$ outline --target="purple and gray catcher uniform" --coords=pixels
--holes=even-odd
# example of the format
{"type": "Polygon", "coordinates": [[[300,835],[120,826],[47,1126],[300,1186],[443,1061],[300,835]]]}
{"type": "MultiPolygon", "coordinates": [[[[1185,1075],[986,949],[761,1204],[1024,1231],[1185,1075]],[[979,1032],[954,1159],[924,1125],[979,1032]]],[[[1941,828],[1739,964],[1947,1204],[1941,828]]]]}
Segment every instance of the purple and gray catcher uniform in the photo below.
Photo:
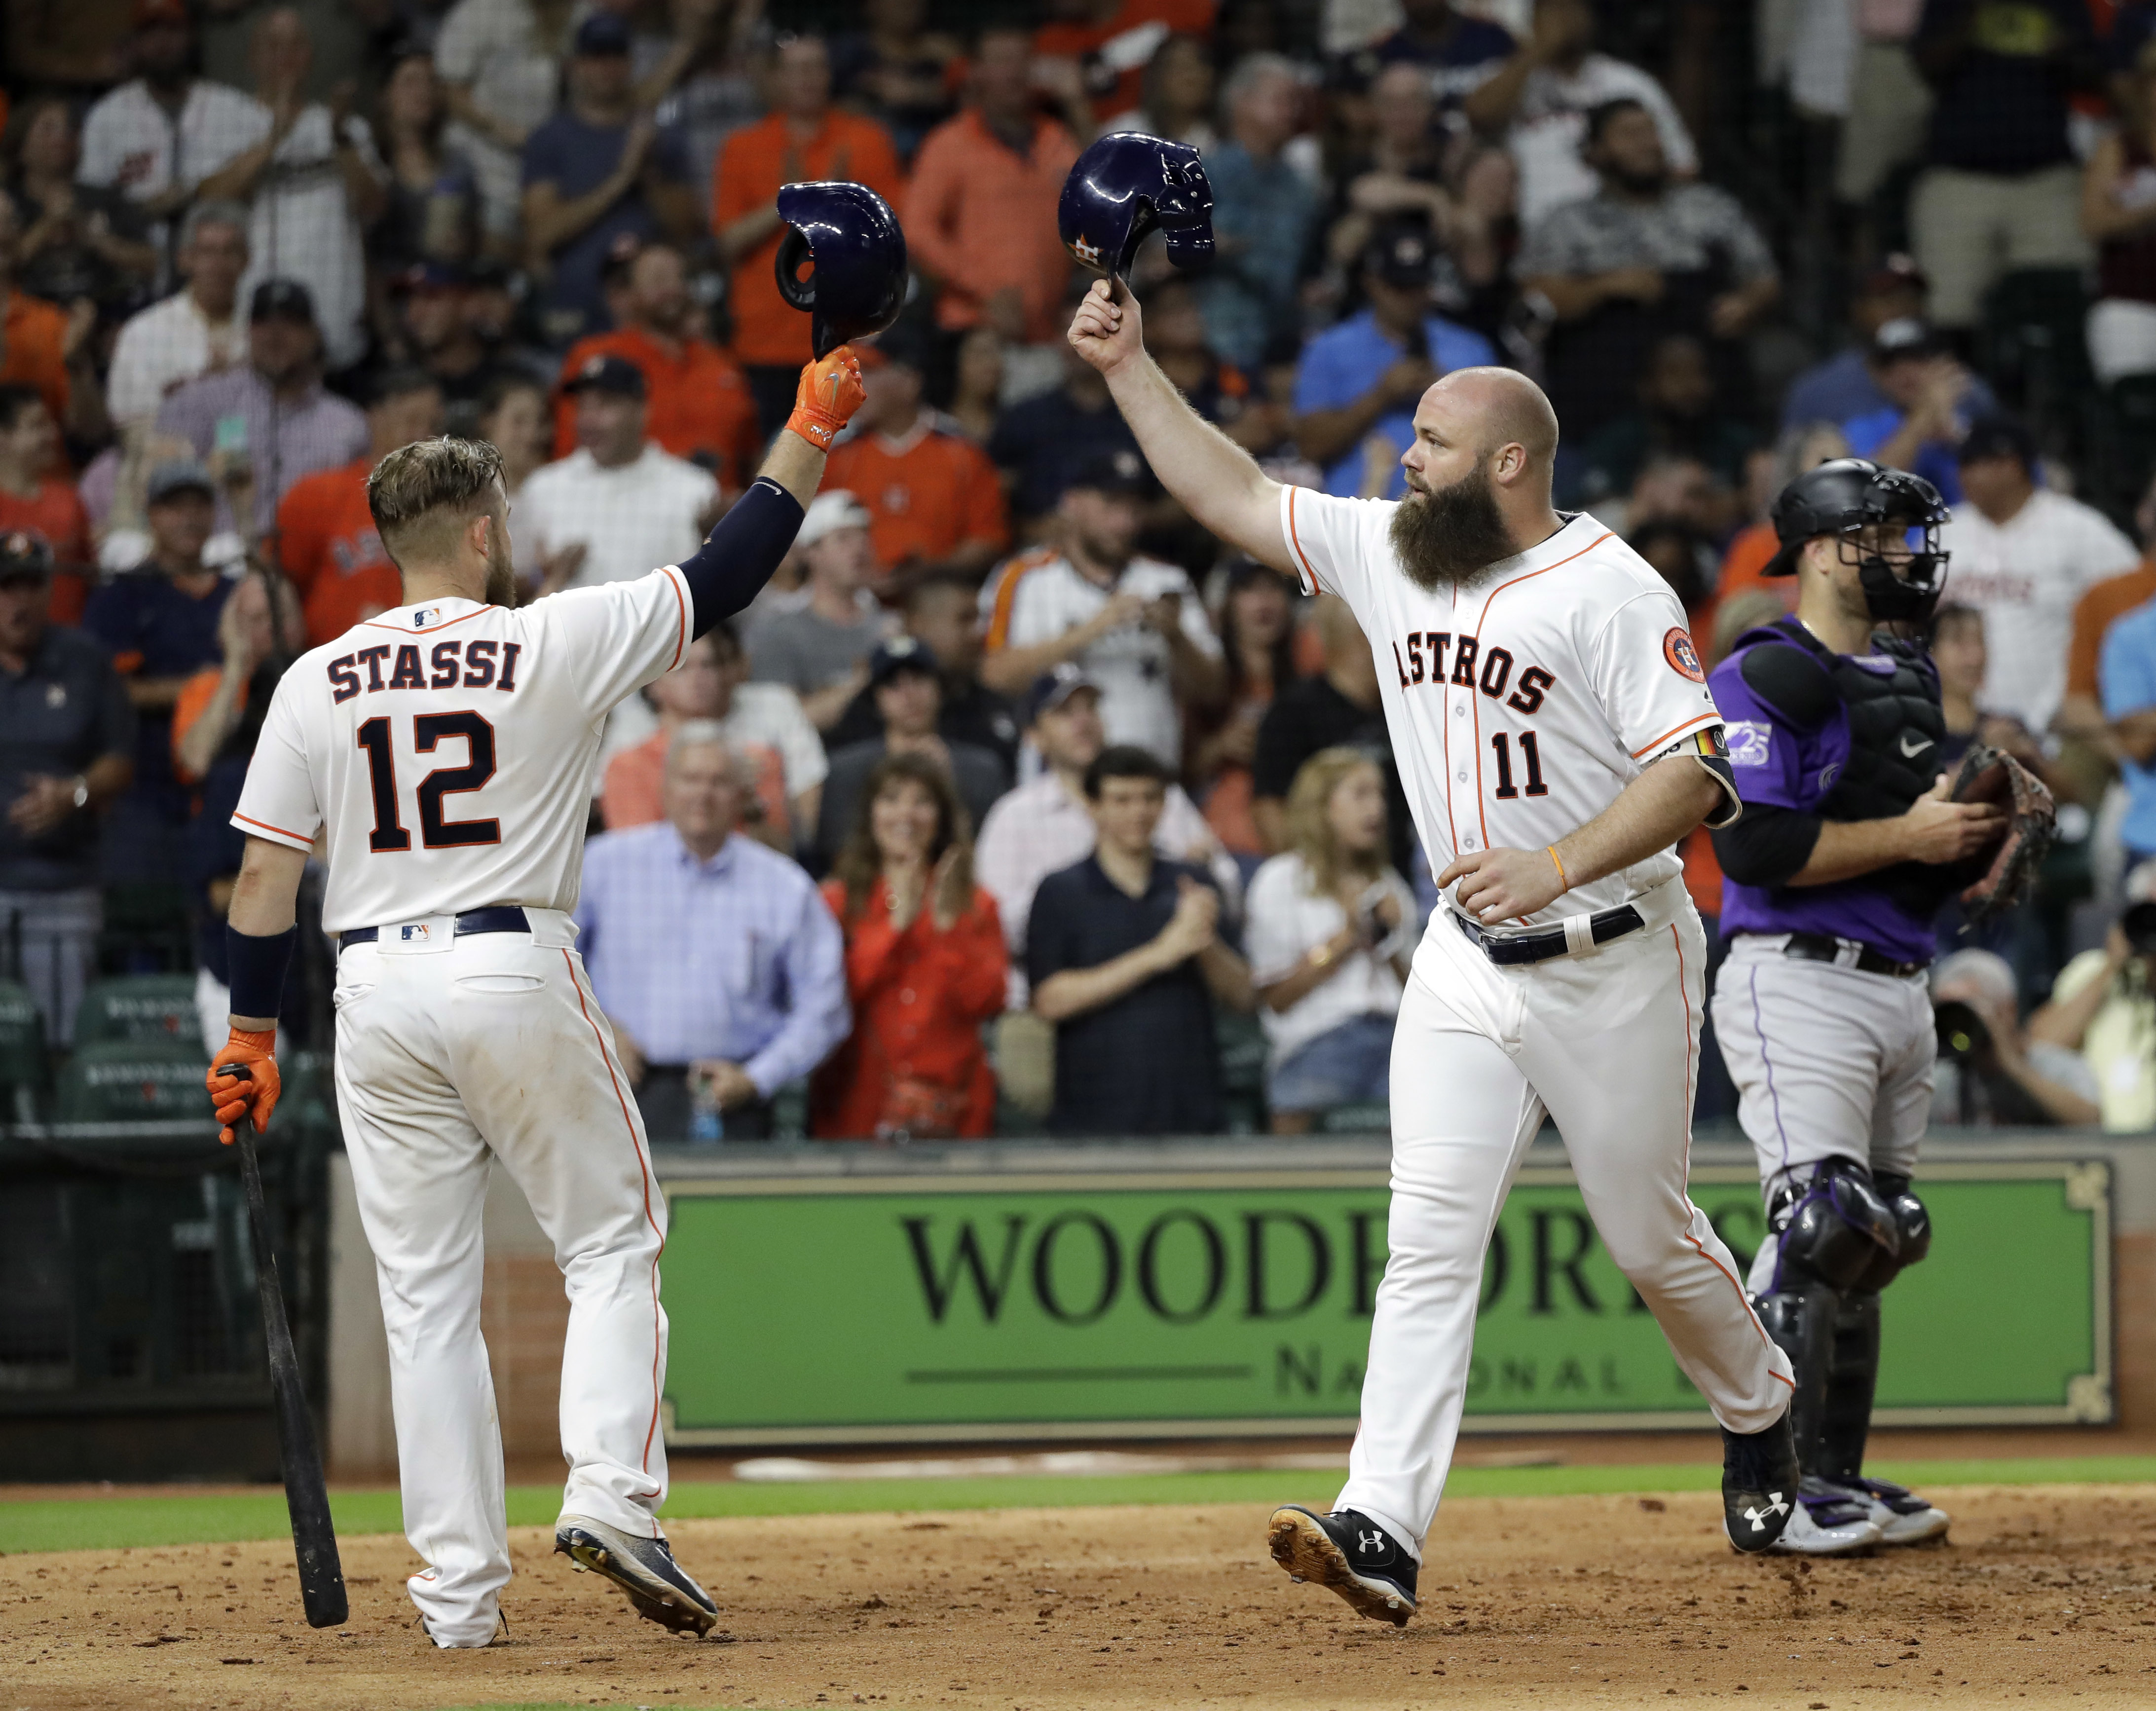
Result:
{"type": "MultiPolygon", "coordinates": [[[[1732,769],[1745,809],[1743,840],[1716,840],[1726,869],[1721,932],[1732,942],[1711,1005],[1717,1036],[1740,1097],[1739,1122],[1757,1150],[1766,1196],[1830,1159],[1844,1158],[1889,1175],[1912,1175],[1931,1102],[1936,1044],[1924,971],[1933,952],[1933,887],[1906,865],[1816,887],[1787,884],[1808,859],[1821,821],[1884,818],[1902,812],[1939,770],[1938,688],[1928,658],[1912,653],[1834,655],[1789,619],[1747,635],[1709,681],[1724,717],[1732,769]]],[[[1755,1291],[1772,1287],[1776,1243],[1763,1243],[1750,1277],[1755,1291]]]]}

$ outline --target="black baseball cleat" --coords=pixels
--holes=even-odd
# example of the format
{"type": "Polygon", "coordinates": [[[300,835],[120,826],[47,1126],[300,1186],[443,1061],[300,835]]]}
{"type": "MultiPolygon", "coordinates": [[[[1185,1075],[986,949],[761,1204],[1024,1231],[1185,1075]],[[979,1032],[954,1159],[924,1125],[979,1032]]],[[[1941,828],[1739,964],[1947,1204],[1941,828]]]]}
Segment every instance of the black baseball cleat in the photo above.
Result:
{"type": "Polygon", "coordinates": [[[1778,1541],[1789,1522],[1798,1497],[1800,1472],[1787,1412],[1770,1427],[1756,1434],[1738,1434],[1722,1428],[1725,1457],[1722,1485],[1726,1531],[1732,1545],[1741,1553],[1753,1554],[1765,1551],[1778,1541]]]}
{"type": "Polygon", "coordinates": [[[1403,1627],[1417,1607],[1415,1589],[1419,1565],[1384,1529],[1358,1511],[1345,1510],[1322,1516],[1299,1505],[1276,1508],[1268,1526],[1270,1555],[1296,1580],[1317,1583],[1336,1592],[1363,1616],[1403,1627]]]}
{"type": "Polygon", "coordinates": [[[694,1631],[700,1638],[715,1625],[717,1612],[714,1600],[675,1563],[666,1539],[639,1538],[588,1518],[565,1514],[557,1523],[555,1550],[569,1556],[578,1571],[588,1570],[608,1578],[624,1590],[639,1615],[675,1631],[694,1631]]]}

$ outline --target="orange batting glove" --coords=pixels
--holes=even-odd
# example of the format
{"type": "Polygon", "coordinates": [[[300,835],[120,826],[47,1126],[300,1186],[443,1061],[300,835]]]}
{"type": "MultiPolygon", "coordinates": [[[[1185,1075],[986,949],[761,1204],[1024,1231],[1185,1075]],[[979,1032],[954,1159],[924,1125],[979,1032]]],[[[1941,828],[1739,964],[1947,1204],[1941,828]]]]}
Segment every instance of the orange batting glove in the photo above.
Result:
{"type": "Polygon", "coordinates": [[[860,363],[850,345],[842,345],[819,361],[808,364],[801,372],[795,406],[786,427],[821,450],[828,450],[839,433],[865,398],[860,363]]]}
{"type": "Polygon", "coordinates": [[[280,1074],[275,1058],[275,1031],[246,1032],[234,1029],[226,1046],[217,1054],[206,1076],[206,1085],[214,1102],[216,1117],[223,1126],[218,1138],[223,1145],[234,1144],[235,1126],[244,1118],[250,1118],[256,1133],[264,1132],[281,1093],[280,1074]]]}

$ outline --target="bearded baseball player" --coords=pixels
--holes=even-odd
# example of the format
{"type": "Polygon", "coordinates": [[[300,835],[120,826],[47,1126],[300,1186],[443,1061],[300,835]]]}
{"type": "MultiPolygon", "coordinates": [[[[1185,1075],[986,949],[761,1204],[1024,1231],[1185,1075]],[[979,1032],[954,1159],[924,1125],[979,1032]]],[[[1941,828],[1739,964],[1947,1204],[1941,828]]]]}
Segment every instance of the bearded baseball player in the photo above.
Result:
{"type": "Polygon", "coordinates": [[[1853,458],[1825,463],[1793,480],[1772,507],[1779,546],[1765,573],[1799,579],[1795,615],[1745,634],[1709,681],[1727,726],[1743,819],[1713,835],[1725,881],[1722,929],[1732,941],[1712,999],[1717,1038],[1740,1095],[1740,1123],[1757,1152],[1769,1226],[1749,1277],[1763,1320],[1791,1359],[1797,1385],[1791,1416],[1803,1476],[1797,1508],[1774,1549],[1827,1555],[1940,1536],[1949,1518],[1917,1495],[1861,1473],[1881,1349],[1881,1289],[1928,1251],[1930,1221],[1911,1184],[1932,1100],[1936,1040],[1927,982],[1938,909],[1963,878],[1953,871],[2004,832],[1996,808],[1948,799],[1938,676],[1923,648],[1876,632],[1888,622],[1922,623],[1937,604],[1947,564],[1936,534],[1947,513],[1939,493],[1922,478],[1853,458]]]}
{"type": "Polygon", "coordinates": [[[583,845],[600,733],[613,706],[678,663],[689,641],[747,605],[790,547],[834,437],[863,398],[857,362],[844,344],[803,370],[793,414],[756,480],[693,557],[635,579],[559,593],[518,610],[500,455],[490,444],[444,439],[409,444],[383,460],[368,481],[371,512],[402,578],[404,603],[302,656],[278,684],[233,822],[249,839],[229,915],[233,1033],[208,1074],[220,1122],[265,1127],[280,1095],[274,1017],[295,937],[295,895],[317,835],[327,842],[324,926],[337,937],[336,1080],[345,1141],[387,1326],[405,1531],[427,1566],[407,1582],[428,1633],[441,1648],[488,1645],[510,1569],[500,1435],[480,1320],[483,1202],[493,1160],[515,1179],[553,1245],[570,1303],[559,1409],[567,1477],[556,1549],[614,1581],[647,1619],[701,1635],[716,1620],[714,1601],[674,1560],[656,1518],[668,1487],[660,1415],[668,1340],[658,1273],[666,1220],[628,1077],[572,941],[583,845]]]}
{"type": "Polygon", "coordinates": [[[1702,819],[1737,814],[1716,708],[1674,596],[1654,571],[1592,517],[1557,514],[1549,503],[1557,422],[1540,388],[1512,371],[1471,367],[1445,376],[1419,401],[1403,502],[1342,500],[1276,483],[1191,409],[1143,350],[1137,304],[1102,281],[1079,306],[1070,341],[1104,376],[1155,471],[1202,524],[1246,552],[1347,602],[1373,642],[1387,718],[1417,828],[1445,894],[1414,958],[1392,1055],[1393,1172],[1387,1270],[1378,1290],[1351,1476],[1329,1515],[1285,1507],[1271,1518],[1271,1554],[1292,1576],[1328,1585],[1364,1616],[1404,1625],[1461,1416],[1484,1253],[1516,1169],[1548,1112],[1562,1129],[1580,1189],[1610,1253],[1650,1308],[1724,1431],[1726,1518],[1733,1544],[1756,1551],[1778,1537],[1795,1494],[1789,1363],[1753,1313],[1729,1253],[1686,1191],[1707,947],[1671,846],[1702,819]]]}

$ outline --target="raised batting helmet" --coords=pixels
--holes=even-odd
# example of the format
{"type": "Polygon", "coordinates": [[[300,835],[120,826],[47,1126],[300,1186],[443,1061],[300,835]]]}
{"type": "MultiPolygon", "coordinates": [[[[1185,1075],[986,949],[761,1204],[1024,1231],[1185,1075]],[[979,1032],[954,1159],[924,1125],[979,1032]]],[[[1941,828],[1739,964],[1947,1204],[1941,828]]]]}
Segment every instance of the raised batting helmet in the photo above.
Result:
{"type": "Polygon", "coordinates": [[[818,360],[841,344],[882,331],[895,321],[906,299],[908,256],[902,231],[887,202],[869,187],[842,180],[786,184],[778,192],[777,208],[787,227],[774,261],[780,294],[791,306],[812,315],[812,345],[818,360]],[[814,267],[807,280],[798,278],[800,265],[813,259],[814,267]]]}
{"type": "Polygon", "coordinates": [[[1942,592],[1949,554],[1939,547],[1938,530],[1949,512],[1939,491],[1923,477],[1855,457],[1830,460],[1796,477],[1779,495],[1769,511],[1780,546],[1761,573],[1768,576],[1794,575],[1804,544],[1820,536],[1847,537],[1878,525],[1905,529],[1912,555],[1901,572],[1876,551],[1861,557],[1861,583],[1871,614],[1880,621],[1928,618],[1942,592]]]}
{"type": "Polygon", "coordinates": [[[1156,227],[1164,231],[1169,258],[1186,269],[1209,260],[1214,248],[1211,222],[1213,191],[1196,148],[1133,131],[1102,136],[1082,152],[1067,177],[1058,203],[1060,237],[1081,264],[1096,271],[1119,277],[1126,275],[1141,243],[1156,227]]]}

